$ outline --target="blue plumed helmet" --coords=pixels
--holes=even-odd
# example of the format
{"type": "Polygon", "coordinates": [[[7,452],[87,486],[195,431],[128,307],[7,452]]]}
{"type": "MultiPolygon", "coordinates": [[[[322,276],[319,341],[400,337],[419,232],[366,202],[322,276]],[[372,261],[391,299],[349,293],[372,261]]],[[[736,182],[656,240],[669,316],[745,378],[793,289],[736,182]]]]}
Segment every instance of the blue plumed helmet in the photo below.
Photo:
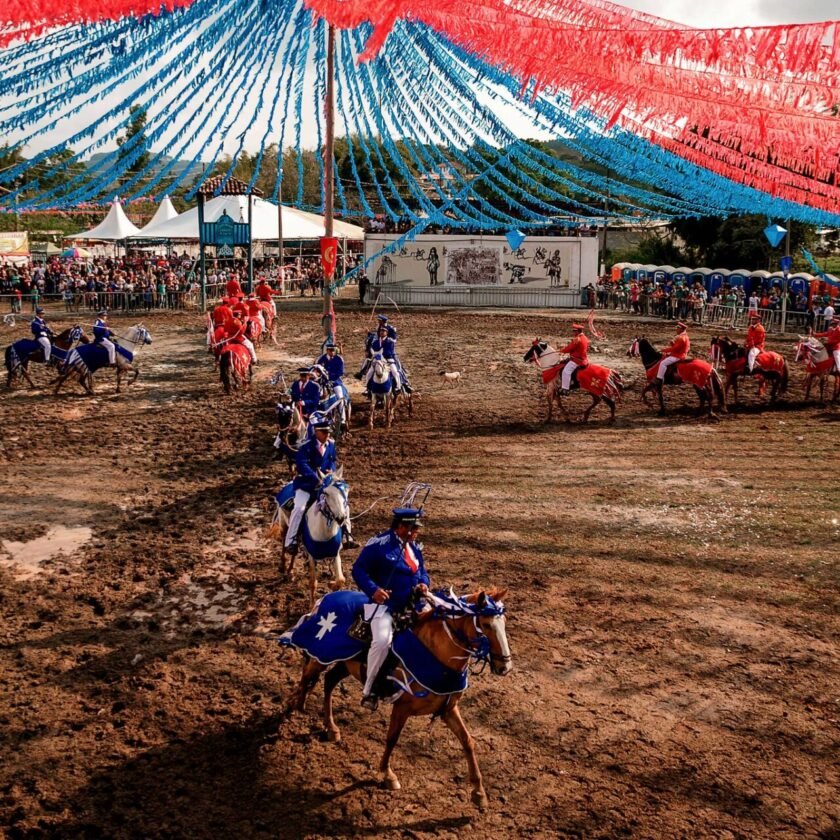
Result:
{"type": "Polygon", "coordinates": [[[423,513],[422,509],[409,507],[399,507],[392,510],[395,525],[404,524],[415,526],[422,526],[423,524],[421,520],[423,513]]]}
{"type": "Polygon", "coordinates": [[[309,424],[314,429],[330,429],[332,424],[330,419],[327,415],[320,412],[314,412],[310,415],[309,424]]]}

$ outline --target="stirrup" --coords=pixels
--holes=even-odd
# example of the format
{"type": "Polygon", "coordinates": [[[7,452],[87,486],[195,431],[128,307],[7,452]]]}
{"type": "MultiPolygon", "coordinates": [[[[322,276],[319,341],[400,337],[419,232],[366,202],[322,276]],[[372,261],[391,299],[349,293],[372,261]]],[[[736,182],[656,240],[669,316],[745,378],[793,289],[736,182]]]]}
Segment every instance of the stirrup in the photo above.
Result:
{"type": "Polygon", "coordinates": [[[298,552],[298,539],[294,539],[289,545],[285,547],[285,553],[291,557],[295,557],[298,552]]]}
{"type": "Polygon", "coordinates": [[[371,694],[372,695],[364,695],[361,700],[360,705],[365,708],[372,712],[377,710],[379,704],[379,700],[376,696],[371,694]]]}

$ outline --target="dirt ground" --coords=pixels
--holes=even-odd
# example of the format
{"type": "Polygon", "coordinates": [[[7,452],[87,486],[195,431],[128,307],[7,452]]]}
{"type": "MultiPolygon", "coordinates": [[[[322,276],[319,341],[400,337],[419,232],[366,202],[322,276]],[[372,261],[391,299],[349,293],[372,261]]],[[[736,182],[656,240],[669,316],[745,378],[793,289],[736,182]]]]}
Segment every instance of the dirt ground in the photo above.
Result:
{"type": "MultiPolygon", "coordinates": [[[[515,670],[506,678],[477,675],[461,707],[474,737],[491,804],[484,814],[470,805],[465,764],[456,741],[441,723],[411,720],[394,757],[404,788],[395,794],[380,789],[376,771],[388,712],[364,713],[355,683],[336,698],[342,745],[324,740],[317,688],[308,711],[277,728],[277,714],[300,672],[300,658],[265,639],[265,631],[288,626],[305,610],[305,577],[279,582],[276,546],[265,537],[270,495],[285,478],[272,461],[274,371],[311,359],[321,337],[314,310],[282,314],[278,347],[264,349],[253,391],[225,398],[206,355],[198,316],[154,316],[147,322],[155,342],[141,356],[142,377],[128,393],[116,396],[111,376],[98,375],[96,397],[23,390],[0,394],[0,741],[0,823],[9,838],[585,837],[692,838],[840,838],[840,711],[837,433],[840,410],[802,405],[802,371],[795,366],[787,402],[774,410],[760,409],[750,384],[745,407],[715,423],[693,416],[689,394],[668,393],[674,412],[661,419],[638,402],[642,365],[624,355],[640,324],[607,322],[596,360],[620,369],[631,386],[612,427],[598,409],[589,425],[543,424],[538,375],[521,357],[536,334],[558,341],[572,319],[536,313],[400,313],[400,347],[419,392],[412,420],[401,414],[392,431],[359,429],[340,450],[357,513],[384,496],[354,527],[362,541],[383,528],[404,484],[413,479],[433,483],[424,542],[434,582],[464,591],[504,585],[515,670]],[[439,370],[463,372],[457,388],[442,383],[439,370]]],[[[338,315],[348,368],[356,369],[369,312],[338,315]]],[[[662,322],[642,328],[650,338],[662,342],[672,330],[662,322]]],[[[706,354],[709,332],[693,329],[695,348],[706,354]]],[[[2,329],[3,345],[26,329],[2,329]]]]}

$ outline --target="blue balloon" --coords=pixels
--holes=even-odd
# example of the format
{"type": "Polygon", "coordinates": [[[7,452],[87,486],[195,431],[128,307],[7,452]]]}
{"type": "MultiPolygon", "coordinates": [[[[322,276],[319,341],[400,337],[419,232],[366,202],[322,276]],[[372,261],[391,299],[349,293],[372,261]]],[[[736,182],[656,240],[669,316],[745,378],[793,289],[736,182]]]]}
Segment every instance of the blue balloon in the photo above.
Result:
{"type": "Polygon", "coordinates": [[[506,235],[507,241],[512,251],[516,251],[524,241],[526,237],[520,230],[511,230],[506,235]]]}

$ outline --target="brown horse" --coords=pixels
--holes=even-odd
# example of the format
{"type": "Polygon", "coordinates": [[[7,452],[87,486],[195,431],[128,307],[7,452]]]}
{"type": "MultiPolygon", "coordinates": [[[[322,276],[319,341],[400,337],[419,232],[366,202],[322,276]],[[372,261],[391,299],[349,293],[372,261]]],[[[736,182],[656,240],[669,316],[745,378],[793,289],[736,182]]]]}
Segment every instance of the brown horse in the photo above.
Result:
{"type": "MultiPolygon", "coordinates": [[[[28,372],[28,365],[33,362],[44,364],[44,350],[36,340],[26,338],[18,341],[6,348],[4,356],[4,360],[7,372],[7,388],[11,389],[18,378],[24,378],[32,389],[35,386],[28,372]]],[[[80,325],[65,330],[52,338],[52,349],[50,365],[59,369],[63,366],[67,359],[69,350],[78,343],[87,344],[90,340],[80,325]]]]}
{"type": "MultiPolygon", "coordinates": [[[[503,676],[512,669],[512,660],[505,630],[504,591],[487,590],[461,598],[450,595],[427,595],[431,608],[420,614],[411,632],[429,653],[443,666],[466,677],[469,664],[475,660],[490,662],[492,673],[503,676]]],[[[432,693],[418,683],[404,665],[398,665],[393,674],[402,690],[392,707],[385,748],[379,767],[385,787],[390,790],[400,790],[400,782],[389,761],[407,719],[417,716],[440,716],[461,743],[468,765],[473,801],[480,809],[487,806],[487,798],[475,753],[474,742],[462,719],[459,706],[464,690],[445,695],[432,693]]],[[[332,695],[335,688],[348,674],[364,684],[366,672],[365,660],[363,655],[327,666],[307,656],[299,686],[288,702],[283,716],[304,710],[306,699],[322,673],[326,671],[323,710],[324,724],[331,741],[339,742],[342,737],[333,717],[332,695]]]]}

